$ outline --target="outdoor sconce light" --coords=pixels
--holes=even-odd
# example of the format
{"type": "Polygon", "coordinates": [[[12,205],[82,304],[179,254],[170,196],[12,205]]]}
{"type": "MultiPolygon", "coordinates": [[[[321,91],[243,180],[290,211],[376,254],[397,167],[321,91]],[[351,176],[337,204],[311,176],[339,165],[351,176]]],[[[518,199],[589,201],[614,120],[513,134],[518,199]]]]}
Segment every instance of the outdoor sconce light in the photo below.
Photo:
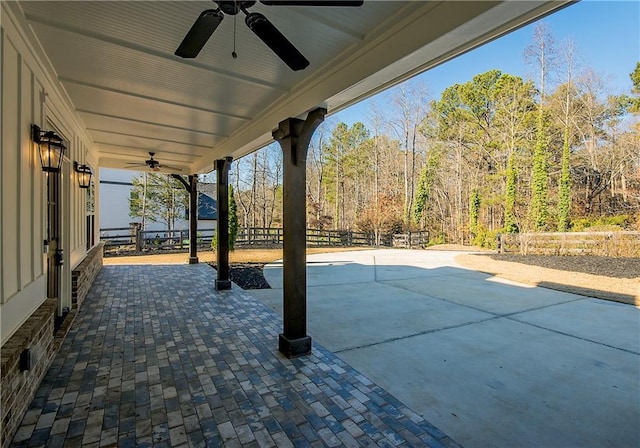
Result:
{"type": "Polygon", "coordinates": [[[43,131],[36,125],[32,125],[32,140],[38,145],[41,163],[43,172],[60,172],[63,158],[66,148],[61,137],[52,131],[43,131]]]}
{"type": "Polygon", "coordinates": [[[77,174],[79,187],[85,189],[89,188],[92,174],[91,168],[84,164],[80,165],[74,161],[74,169],[77,174]]]}

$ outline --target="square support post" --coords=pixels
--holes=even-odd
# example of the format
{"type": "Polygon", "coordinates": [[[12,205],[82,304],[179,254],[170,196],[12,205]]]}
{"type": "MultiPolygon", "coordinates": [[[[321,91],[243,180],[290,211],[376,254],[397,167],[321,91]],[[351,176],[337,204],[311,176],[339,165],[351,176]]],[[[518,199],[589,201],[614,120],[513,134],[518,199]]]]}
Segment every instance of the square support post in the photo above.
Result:
{"type": "Polygon", "coordinates": [[[231,156],[215,161],[215,167],[217,174],[217,203],[218,207],[217,234],[217,277],[215,281],[215,290],[226,290],[231,289],[231,282],[229,276],[229,228],[228,230],[229,216],[228,183],[228,174],[232,160],[231,156]]]}
{"type": "Polygon", "coordinates": [[[278,141],[283,151],[284,172],[283,177],[284,196],[283,201],[283,309],[284,331],[279,336],[279,351],[289,358],[310,354],[312,345],[311,337],[307,335],[306,280],[306,160],[308,147],[314,131],[324,119],[327,109],[317,109],[309,113],[306,120],[291,118],[282,121],[273,133],[274,139],[278,141]]]}
{"type": "Polygon", "coordinates": [[[190,249],[189,264],[198,264],[199,260],[197,254],[197,210],[198,206],[197,201],[198,197],[197,184],[197,175],[188,175],[189,183],[189,192],[190,196],[189,215],[189,247],[190,249]]]}

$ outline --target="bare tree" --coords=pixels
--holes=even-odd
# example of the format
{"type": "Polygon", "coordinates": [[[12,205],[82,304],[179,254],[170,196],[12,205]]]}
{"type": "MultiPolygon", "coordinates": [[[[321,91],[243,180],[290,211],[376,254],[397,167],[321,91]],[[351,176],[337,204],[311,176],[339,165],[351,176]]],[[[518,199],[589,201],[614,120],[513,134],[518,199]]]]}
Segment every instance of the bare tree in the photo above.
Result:
{"type": "Polygon", "coordinates": [[[424,118],[428,105],[428,92],[426,86],[415,81],[409,81],[402,84],[393,91],[391,102],[390,115],[387,119],[393,133],[401,143],[401,147],[404,157],[404,202],[403,213],[405,226],[409,226],[411,221],[410,216],[414,201],[416,172],[416,159],[419,151],[424,155],[424,145],[420,138],[419,128],[424,118]]]}

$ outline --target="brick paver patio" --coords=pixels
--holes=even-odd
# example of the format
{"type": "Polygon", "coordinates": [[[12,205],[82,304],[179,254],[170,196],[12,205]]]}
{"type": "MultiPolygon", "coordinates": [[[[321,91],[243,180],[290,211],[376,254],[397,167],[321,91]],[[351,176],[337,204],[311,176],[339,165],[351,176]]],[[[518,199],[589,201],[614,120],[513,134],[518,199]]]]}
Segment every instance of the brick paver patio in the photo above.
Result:
{"type": "Polygon", "coordinates": [[[343,360],[314,343],[313,355],[289,361],[277,352],[277,336],[282,327],[281,319],[237,286],[231,291],[218,292],[213,289],[215,271],[205,264],[160,266],[106,266],[100,272],[61,349],[45,377],[14,439],[12,446],[226,446],[230,447],[351,446],[458,446],[455,442],[381,388],[347,365],[343,360]]]}

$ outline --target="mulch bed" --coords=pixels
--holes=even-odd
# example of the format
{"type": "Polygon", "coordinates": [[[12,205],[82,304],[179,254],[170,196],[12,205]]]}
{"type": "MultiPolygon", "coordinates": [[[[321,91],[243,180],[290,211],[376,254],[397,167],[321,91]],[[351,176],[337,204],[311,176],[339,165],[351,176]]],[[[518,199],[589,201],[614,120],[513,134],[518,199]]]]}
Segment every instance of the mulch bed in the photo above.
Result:
{"type": "Polygon", "coordinates": [[[518,263],[552,269],[576,272],[618,278],[625,278],[632,279],[640,276],[640,258],[620,258],[597,256],[561,256],[539,255],[499,254],[486,254],[495,260],[518,263]]]}
{"type": "MultiPolygon", "coordinates": [[[[249,263],[230,263],[229,270],[229,274],[230,280],[245,290],[256,289],[270,289],[270,286],[263,276],[263,271],[264,263],[249,263]]],[[[215,269],[217,267],[215,262],[207,263],[215,269]]]]}

